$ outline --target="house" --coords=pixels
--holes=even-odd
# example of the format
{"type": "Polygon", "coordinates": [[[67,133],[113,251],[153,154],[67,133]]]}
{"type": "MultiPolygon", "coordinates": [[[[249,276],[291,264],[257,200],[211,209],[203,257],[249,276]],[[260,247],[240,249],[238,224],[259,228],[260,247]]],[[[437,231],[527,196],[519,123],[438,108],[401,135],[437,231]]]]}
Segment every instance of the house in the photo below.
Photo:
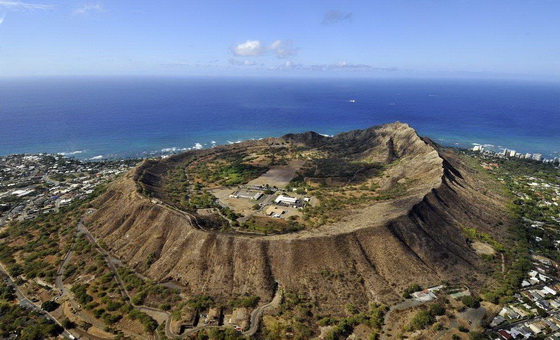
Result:
{"type": "Polygon", "coordinates": [[[554,332],[558,331],[560,328],[556,323],[550,320],[544,319],[546,320],[543,320],[546,325],[554,332]]]}
{"type": "Polygon", "coordinates": [[[492,321],[490,325],[491,327],[495,327],[505,322],[507,320],[498,314],[492,321]]]}
{"type": "Polygon", "coordinates": [[[501,339],[508,340],[513,339],[513,337],[508,331],[504,330],[500,330],[497,332],[501,339]]]}
{"type": "Polygon", "coordinates": [[[547,286],[545,286],[544,288],[543,286],[543,291],[546,291],[548,294],[555,295],[553,296],[557,295],[557,292],[553,289],[547,286]]]}
{"type": "Polygon", "coordinates": [[[549,302],[552,307],[556,309],[560,308],[560,302],[557,298],[556,300],[550,300],[549,302]]]}
{"type": "Polygon", "coordinates": [[[514,319],[519,319],[520,317],[520,315],[510,308],[506,306],[505,305],[499,313],[499,315],[505,318],[514,319]]]}
{"type": "Polygon", "coordinates": [[[522,318],[527,316],[527,313],[523,310],[515,306],[510,306],[511,309],[515,312],[520,315],[521,319],[522,318]]]}
{"type": "Polygon", "coordinates": [[[532,323],[528,325],[528,326],[535,335],[538,334],[540,334],[542,332],[542,328],[540,324],[536,323],[532,323]]]}
{"type": "Polygon", "coordinates": [[[413,298],[416,300],[425,302],[434,300],[435,298],[436,300],[436,295],[431,291],[427,289],[426,290],[418,292],[412,293],[413,298]]]}

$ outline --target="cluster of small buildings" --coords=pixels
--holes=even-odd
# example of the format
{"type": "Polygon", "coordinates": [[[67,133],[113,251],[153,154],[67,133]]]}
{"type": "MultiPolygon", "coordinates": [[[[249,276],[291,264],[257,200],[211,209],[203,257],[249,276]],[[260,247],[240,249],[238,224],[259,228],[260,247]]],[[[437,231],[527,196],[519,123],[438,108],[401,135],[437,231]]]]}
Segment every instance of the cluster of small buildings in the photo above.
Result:
{"type": "Polygon", "coordinates": [[[514,150],[508,149],[506,148],[499,152],[494,151],[489,149],[486,149],[484,145],[475,145],[472,149],[472,151],[490,154],[496,156],[507,158],[517,158],[522,159],[533,160],[546,163],[560,164],[560,158],[556,157],[552,159],[547,159],[543,158],[542,154],[538,153],[530,154],[532,153],[521,153],[514,150]]]}
{"type": "Polygon", "coordinates": [[[495,332],[499,339],[527,339],[539,336],[548,339],[560,339],[560,285],[547,273],[553,266],[550,260],[544,259],[537,259],[533,262],[535,269],[529,272],[527,277],[522,283],[522,290],[515,296],[516,300],[507,304],[500,310],[498,314],[492,321],[490,327],[497,330],[495,332]]]}
{"type": "Polygon", "coordinates": [[[84,161],[65,157],[61,155],[39,154],[35,155],[13,155],[0,157],[0,226],[10,221],[31,219],[41,214],[57,211],[61,207],[69,204],[75,200],[84,198],[93,193],[96,186],[107,181],[124,172],[137,163],[135,160],[103,161],[98,162],[90,161],[84,161]]]}
{"type": "Polygon", "coordinates": [[[171,321],[170,330],[175,334],[183,334],[186,330],[196,328],[207,327],[209,326],[230,327],[240,332],[246,330],[250,324],[251,309],[243,307],[235,308],[228,313],[223,308],[217,307],[212,307],[206,311],[200,312],[193,310],[183,310],[183,313],[180,319],[171,321]]]}
{"type": "Polygon", "coordinates": [[[539,336],[539,338],[544,338],[553,340],[560,339],[560,319],[556,316],[551,316],[530,322],[522,323],[508,329],[497,330],[498,339],[508,340],[511,339],[535,339],[539,336]]]}
{"type": "Polygon", "coordinates": [[[311,200],[309,197],[298,197],[292,196],[277,187],[243,185],[230,194],[228,198],[241,199],[245,199],[253,201],[262,209],[266,216],[276,218],[281,218],[288,212],[290,208],[295,209],[300,209],[306,206],[311,200]]]}

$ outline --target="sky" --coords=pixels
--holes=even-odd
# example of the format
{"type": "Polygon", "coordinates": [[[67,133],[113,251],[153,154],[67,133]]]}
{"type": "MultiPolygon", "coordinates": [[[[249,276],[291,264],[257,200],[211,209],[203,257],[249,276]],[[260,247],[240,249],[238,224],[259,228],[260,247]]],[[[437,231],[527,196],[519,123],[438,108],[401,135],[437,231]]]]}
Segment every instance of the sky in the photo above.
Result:
{"type": "Polygon", "coordinates": [[[321,0],[204,0],[160,1],[134,0],[93,1],[45,0],[0,0],[0,77],[41,76],[118,75],[176,76],[187,75],[356,75],[366,77],[450,76],[529,77],[560,79],[560,1],[556,0],[321,0]]]}

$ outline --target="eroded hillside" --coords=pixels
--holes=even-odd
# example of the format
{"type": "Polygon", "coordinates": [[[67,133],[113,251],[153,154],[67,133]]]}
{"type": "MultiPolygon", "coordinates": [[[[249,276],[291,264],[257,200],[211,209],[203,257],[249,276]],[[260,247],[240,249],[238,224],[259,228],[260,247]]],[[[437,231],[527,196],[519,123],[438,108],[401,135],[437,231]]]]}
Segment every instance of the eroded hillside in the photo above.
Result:
{"type": "MultiPolygon", "coordinates": [[[[484,285],[486,265],[469,245],[462,230],[471,227],[499,238],[504,235],[503,224],[507,219],[499,195],[486,193],[487,180],[476,174],[452,151],[442,149],[420,137],[407,124],[395,123],[340,134],[331,138],[312,133],[298,134],[190,152],[159,161],[148,161],[133,172],[113,184],[94,204],[96,211],[87,218],[87,227],[116,256],[150,278],[159,281],[174,281],[185,287],[185,293],[192,295],[203,294],[225,301],[240,295],[258,295],[263,302],[272,300],[277,282],[287,291],[297,292],[309,297],[319,312],[342,313],[348,303],[363,307],[372,302],[394,303],[399,300],[403,290],[412,283],[428,286],[444,282],[468,282],[473,287],[484,285]],[[350,174],[339,173],[335,176],[319,172],[305,172],[305,166],[298,173],[309,192],[322,191],[316,207],[304,207],[302,216],[291,219],[303,225],[298,231],[266,235],[232,228],[215,229],[207,227],[206,220],[195,207],[173,199],[168,190],[170,174],[194,162],[207,164],[205,159],[215,160],[215,155],[241,150],[252,155],[258,150],[288,150],[304,160],[337,159],[345,162],[376,165],[357,169],[350,174]],[[334,206],[329,210],[324,207],[330,202],[349,202],[334,206]]],[[[209,188],[218,187],[224,183],[208,182],[209,188]]],[[[207,171],[219,171],[220,166],[207,171]]]]}

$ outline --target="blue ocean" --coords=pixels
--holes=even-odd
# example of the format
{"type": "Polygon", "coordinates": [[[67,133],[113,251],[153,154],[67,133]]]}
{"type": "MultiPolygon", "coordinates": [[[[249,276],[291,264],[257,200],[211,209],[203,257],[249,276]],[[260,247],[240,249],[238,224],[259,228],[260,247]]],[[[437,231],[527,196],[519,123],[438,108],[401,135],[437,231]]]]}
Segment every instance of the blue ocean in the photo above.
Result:
{"type": "Polygon", "coordinates": [[[361,129],[380,124],[397,121],[405,122],[440,144],[468,147],[476,143],[510,148],[522,152],[541,153],[548,158],[560,156],[560,82],[477,80],[344,79],[336,78],[315,79],[299,78],[233,78],[82,78],[0,79],[0,155],[19,153],[62,153],[84,159],[145,156],[157,153],[231,143],[237,141],[311,130],[330,135],[353,129],[361,129]]]}

